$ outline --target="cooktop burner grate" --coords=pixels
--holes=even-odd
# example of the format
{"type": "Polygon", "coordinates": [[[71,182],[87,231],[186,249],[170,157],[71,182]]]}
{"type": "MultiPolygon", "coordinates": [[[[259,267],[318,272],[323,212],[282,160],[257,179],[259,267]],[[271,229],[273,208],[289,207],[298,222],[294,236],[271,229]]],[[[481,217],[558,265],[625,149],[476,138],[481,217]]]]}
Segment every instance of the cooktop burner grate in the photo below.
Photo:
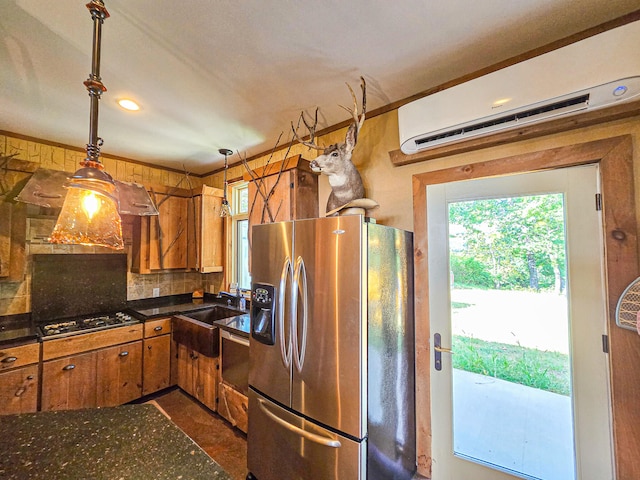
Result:
{"type": "Polygon", "coordinates": [[[40,332],[45,339],[98,330],[138,323],[138,320],[126,313],[122,312],[118,312],[113,314],[100,315],[76,319],[67,319],[40,325],[40,332]]]}

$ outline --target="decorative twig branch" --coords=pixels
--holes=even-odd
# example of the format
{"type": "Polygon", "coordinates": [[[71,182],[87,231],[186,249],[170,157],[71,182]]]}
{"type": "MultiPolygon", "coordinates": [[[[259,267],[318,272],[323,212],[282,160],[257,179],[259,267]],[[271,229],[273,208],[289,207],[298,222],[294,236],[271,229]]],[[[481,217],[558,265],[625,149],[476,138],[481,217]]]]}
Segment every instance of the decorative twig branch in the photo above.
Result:
{"type": "MultiPolygon", "coordinates": [[[[190,200],[193,210],[194,232],[196,231],[196,222],[194,192],[192,183],[190,178],[190,174],[183,165],[184,175],[175,186],[171,187],[159,202],[155,192],[151,187],[151,198],[158,211],[161,205],[170,198],[185,180],[188,184],[191,195],[190,200]]],[[[176,234],[165,250],[164,248],[164,234],[159,219],[155,223],[158,242],[158,257],[160,270],[164,269],[164,259],[185,231],[182,221],[178,224],[178,230],[176,234]]],[[[198,261],[198,254],[197,235],[196,238],[196,266],[198,261]]]]}
{"type": "Polygon", "coordinates": [[[183,167],[185,178],[189,186],[190,194],[190,198],[189,203],[191,207],[192,211],[192,216],[193,228],[195,243],[195,266],[198,267],[199,261],[199,235],[194,235],[197,230],[196,207],[193,186],[190,178],[190,174],[183,163],[183,167]]]}
{"type": "MultiPolygon", "coordinates": [[[[156,232],[158,240],[158,257],[160,269],[164,269],[164,256],[162,252],[163,250],[163,234],[159,219],[156,219],[155,223],[156,227],[156,232]]],[[[151,198],[157,210],[159,211],[160,204],[169,197],[165,197],[162,202],[158,203],[157,198],[155,192],[153,188],[151,188],[151,198]]]]}
{"type": "MultiPolygon", "coordinates": [[[[255,185],[257,193],[252,200],[249,211],[251,217],[257,199],[259,194],[263,201],[260,223],[264,223],[266,214],[270,223],[273,223],[277,217],[282,205],[282,200],[274,214],[269,202],[274,193],[282,175],[285,169],[287,159],[293,144],[293,139],[289,144],[283,160],[280,165],[275,182],[268,191],[265,182],[265,176],[258,177],[253,169],[249,165],[245,156],[244,158],[237,152],[245,168],[255,185]]],[[[267,171],[282,137],[283,133],[281,132],[274,146],[268,159],[263,168],[263,171],[267,171]]]]}

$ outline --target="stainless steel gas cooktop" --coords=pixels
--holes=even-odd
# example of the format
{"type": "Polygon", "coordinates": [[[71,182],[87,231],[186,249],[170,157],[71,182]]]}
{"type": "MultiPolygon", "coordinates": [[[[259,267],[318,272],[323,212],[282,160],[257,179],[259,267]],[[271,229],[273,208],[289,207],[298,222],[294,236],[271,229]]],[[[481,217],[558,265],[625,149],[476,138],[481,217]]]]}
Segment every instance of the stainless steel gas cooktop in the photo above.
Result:
{"type": "Polygon", "coordinates": [[[132,324],[139,323],[139,321],[128,314],[123,312],[118,312],[111,314],[103,314],[81,318],[60,320],[41,325],[38,327],[44,339],[49,339],[64,336],[117,327],[132,324]]]}

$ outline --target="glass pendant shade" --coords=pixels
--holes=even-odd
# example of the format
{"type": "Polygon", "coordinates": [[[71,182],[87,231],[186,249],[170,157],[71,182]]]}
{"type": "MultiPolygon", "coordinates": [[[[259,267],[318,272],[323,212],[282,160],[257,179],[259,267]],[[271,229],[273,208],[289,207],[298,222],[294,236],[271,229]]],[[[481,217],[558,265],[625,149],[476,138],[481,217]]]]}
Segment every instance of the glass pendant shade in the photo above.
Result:
{"type": "Polygon", "coordinates": [[[106,91],[99,74],[101,35],[102,23],[109,15],[102,0],[91,0],[86,6],[90,11],[94,26],[91,74],[84,84],[90,96],[90,107],[89,142],[86,147],[87,157],[80,163],[82,167],[74,173],[67,185],[68,191],[55,227],[49,239],[51,243],[103,246],[118,250],[124,249],[121,220],[118,209],[117,189],[113,178],[103,170],[103,165],[99,162],[100,148],[103,143],[97,132],[98,120],[98,104],[101,94],[106,91]]]}
{"type": "Polygon", "coordinates": [[[118,210],[118,203],[114,195],[116,188],[108,175],[95,168],[82,168],[72,177],[62,209],[48,242],[64,244],[77,244],[108,247],[113,249],[120,250],[124,248],[122,233],[121,219],[118,210]],[[98,173],[89,172],[90,178],[86,178],[87,174],[86,170],[91,170],[98,173]],[[97,179],[96,176],[104,176],[104,179],[97,179]]]}
{"type": "Polygon", "coordinates": [[[220,209],[220,217],[231,217],[232,215],[232,211],[229,203],[226,197],[227,196],[225,196],[222,201],[220,209]]]}

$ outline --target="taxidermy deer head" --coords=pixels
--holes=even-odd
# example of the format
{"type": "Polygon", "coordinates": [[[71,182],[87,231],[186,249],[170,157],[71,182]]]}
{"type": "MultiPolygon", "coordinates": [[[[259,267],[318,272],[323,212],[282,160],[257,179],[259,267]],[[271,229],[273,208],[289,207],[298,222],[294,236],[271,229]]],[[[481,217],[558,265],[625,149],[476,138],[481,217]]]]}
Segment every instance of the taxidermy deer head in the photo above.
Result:
{"type": "Polygon", "coordinates": [[[307,122],[303,111],[298,121],[298,127],[301,120],[309,132],[309,141],[304,141],[298,136],[297,129],[292,125],[294,138],[307,147],[322,151],[322,153],[310,163],[311,170],[316,173],[327,175],[332,191],[328,199],[326,211],[329,212],[346,205],[354,200],[364,198],[365,192],[361,177],[351,160],[352,154],[357,142],[359,132],[365,120],[366,106],[366,84],[364,78],[360,76],[362,95],[362,111],[359,115],[356,96],[349,84],[346,84],[352,96],[354,105],[353,109],[339,105],[351,114],[353,120],[348,129],[344,142],[331,145],[327,147],[317,145],[314,141],[317,124],[318,109],[316,109],[314,123],[307,122]]]}

